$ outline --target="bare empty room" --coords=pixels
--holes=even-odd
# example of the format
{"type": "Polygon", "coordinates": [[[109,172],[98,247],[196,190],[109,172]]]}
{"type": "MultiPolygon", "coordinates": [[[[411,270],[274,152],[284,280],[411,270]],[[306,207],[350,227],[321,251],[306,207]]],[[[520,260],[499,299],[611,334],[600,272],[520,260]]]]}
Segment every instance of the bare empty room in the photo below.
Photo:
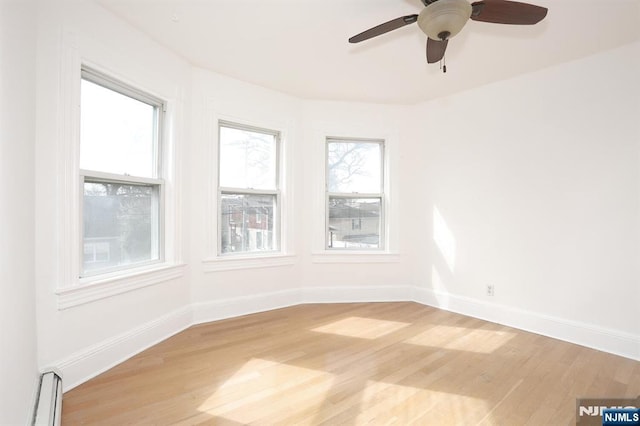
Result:
{"type": "Polygon", "coordinates": [[[640,69],[640,0],[534,0],[531,4],[503,0],[285,1],[256,2],[221,0],[0,0],[1,107],[0,204],[1,273],[0,322],[0,425],[43,424],[309,424],[530,425],[557,424],[637,424],[640,406],[640,69]]]}

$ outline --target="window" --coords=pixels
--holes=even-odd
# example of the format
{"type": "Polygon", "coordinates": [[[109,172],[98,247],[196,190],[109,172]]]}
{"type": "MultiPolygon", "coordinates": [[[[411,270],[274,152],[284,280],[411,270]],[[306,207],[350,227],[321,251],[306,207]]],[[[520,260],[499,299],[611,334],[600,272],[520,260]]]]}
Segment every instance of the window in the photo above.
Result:
{"type": "Polygon", "coordinates": [[[164,103],[156,98],[92,70],[82,69],[80,114],[80,162],[82,241],[81,278],[145,265],[163,260],[163,213],[162,204],[164,182],[161,175],[161,125],[164,103]]]}
{"type": "Polygon", "coordinates": [[[219,215],[218,250],[219,254],[273,252],[279,250],[279,208],[280,204],[279,179],[279,148],[280,136],[278,132],[221,121],[219,125],[219,172],[218,181],[219,215]]]}
{"type": "Polygon", "coordinates": [[[384,203],[384,175],[383,170],[384,142],[377,140],[360,140],[328,138],[326,146],[326,245],[327,249],[384,249],[383,237],[384,221],[383,209],[384,203]]]}

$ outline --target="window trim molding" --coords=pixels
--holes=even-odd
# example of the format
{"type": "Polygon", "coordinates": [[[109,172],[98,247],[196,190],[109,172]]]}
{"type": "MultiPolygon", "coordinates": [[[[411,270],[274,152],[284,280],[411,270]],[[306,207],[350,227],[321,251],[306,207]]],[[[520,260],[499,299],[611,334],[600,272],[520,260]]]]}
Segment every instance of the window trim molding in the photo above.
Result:
{"type": "Polygon", "coordinates": [[[281,230],[282,226],[281,209],[281,191],[280,189],[282,185],[280,168],[281,164],[280,156],[281,148],[281,131],[234,122],[226,120],[218,120],[217,125],[217,131],[218,137],[217,142],[218,160],[216,164],[217,174],[217,230],[216,228],[217,257],[222,258],[241,256],[249,256],[264,253],[281,254],[281,230]],[[221,151],[220,136],[222,127],[244,131],[248,131],[273,136],[275,140],[275,149],[276,153],[275,164],[275,189],[270,189],[238,188],[234,187],[224,187],[220,185],[221,178],[220,173],[220,163],[221,151]],[[266,251],[242,252],[222,253],[222,241],[220,236],[221,232],[222,205],[221,201],[223,194],[262,195],[275,196],[274,224],[275,249],[266,251]]]}
{"type": "MultiPolygon", "coordinates": [[[[124,275],[141,267],[152,265],[162,265],[165,261],[165,235],[166,231],[165,220],[165,195],[163,173],[163,165],[165,161],[162,157],[164,151],[163,146],[166,142],[167,130],[164,126],[167,101],[163,99],[113,77],[87,65],[81,64],[81,82],[86,81],[122,96],[127,97],[154,108],[153,123],[153,143],[151,156],[152,164],[151,176],[147,177],[99,171],[88,169],[79,169],[79,209],[80,213],[79,234],[80,254],[84,255],[84,186],[87,182],[98,183],[113,183],[125,185],[137,185],[157,187],[157,234],[154,242],[152,238],[152,246],[156,245],[157,257],[146,261],[114,266],[102,269],[86,271],[84,260],[79,261],[79,282],[82,286],[86,278],[93,277],[100,278],[114,272],[120,272],[124,275]]],[[[82,144],[81,136],[78,140],[79,159],[81,154],[82,144]]],[[[82,103],[80,99],[80,116],[82,109],[82,103]]]]}
{"type": "Polygon", "coordinates": [[[325,172],[324,176],[325,182],[325,233],[324,250],[328,252],[347,252],[356,251],[376,253],[384,253],[387,251],[386,246],[386,212],[387,208],[385,198],[385,192],[387,176],[386,157],[386,140],[378,138],[363,138],[326,136],[325,141],[325,152],[324,156],[325,166],[325,172]],[[380,147],[380,180],[379,193],[337,192],[333,192],[329,191],[329,143],[367,143],[378,144],[380,147]],[[329,228],[330,200],[333,198],[353,198],[380,199],[380,210],[379,247],[373,248],[350,248],[330,247],[329,228]]]}
{"type": "Polygon", "coordinates": [[[294,224],[291,220],[293,214],[291,210],[293,205],[293,182],[288,178],[293,175],[292,163],[293,147],[289,140],[293,126],[289,118],[285,121],[263,116],[250,118],[222,113],[220,107],[212,97],[205,97],[205,112],[203,119],[203,134],[208,142],[207,147],[206,163],[208,168],[206,215],[205,223],[207,236],[203,259],[201,261],[204,273],[239,269],[283,266],[295,264],[298,260],[293,250],[294,244],[294,224]],[[278,182],[279,246],[277,251],[230,254],[220,254],[218,243],[219,223],[219,177],[218,173],[219,153],[219,125],[225,122],[254,129],[274,130],[279,133],[278,156],[278,182]]]}
{"type": "Polygon", "coordinates": [[[104,274],[81,279],[80,286],[64,288],[56,291],[58,298],[58,309],[61,310],[124,293],[134,290],[183,277],[185,264],[155,264],[149,266],[131,268],[125,271],[120,270],[115,273],[104,274]]]}
{"type": "Polygon", "coordinates": [[[54,216],[57,249],[52,256],[56,268],[53,272],[54,282],[52,291],[56,296],[59,310],[174,279],[184,275],[182,260],[180,212],[178,208],[179,197],[175,180],[179,176],[178,163],[179,152],[175,142],[178,137],[175,121],[180,120],[184,101],[179,92],[177,97],[161,96],[148,88],[114,72],[107,70],[97,63],[81,55],[78,33],[68,29],[63,29],[60,43],[59,82],[56,98],[59,113],[55,138],[56,155],[53,160],[59,180],[56,184],[57,192],[54,216]],[[82,172],[79,167],[80,141],[80,85],[83,67],[111,77],[126,86],[136,87],[153,97],[164,100],[164,119],[162,123],[164,136],[163,147],[156,155],[162,156],[157,171],[163,180],[164,251],[164,260],[160,263],[80,279],[81,249],[81,232],[80,191],[82,172]]]}
{"type": "Polygon", "coordinates": [[[207,258],[202,261],[203,266],[202,268],[204,273],[235,270],[289,266],[297,263],[297,257],[294,255],[271,252],[253,254],[250,256],[240,254],[231,256],[221,256],[213,258],[207,258]]]}
{"type": "MultiPolygon", "coordinates": [[[[155,187],[157,192],[157,234],[153,244],[157,257],[146,261],[87,271],[84,260],[80,261],[79,281],[82,286],[86,278],[107,276],[113,272],[119,272],[126,273],[148,265],[155,265],[164,263],[164,257],[165,246],[163,242],[166,228],[164,222],[165,195],[164,186],[165,182],[162,178],[163,162],[162,156],[165,131],[164,127],[164,116],[167,109],[165,101],[147,93],[128,84],[123,83],[112,77],[83,64],[81,68],[81,81],[86,81],[118,94],[148,105],[154,108],[153,125],[154,129],[153,133],[152,164],[151,177],[145,177],[86,169],[79,169],[79,182],[80,214],[79,233],[80,253],[84,255],[84,183],[111,183],[125,185],[137,185],[155,187]]],[[[80,137],[79,143],[81,148],[82,141],[80,137]]]]}
{"type": "Polygon", "coordinates": [[[359,264],[382,263],[397,263],[401,261],[401,257],[399,253],[395,252],[372,251],[348,250],[334,251],[330,251],[312,252],[312,263],[328,263],[339,264],[346,263],[359,264]]]}
{"type": "MultiPolygon", "coordinates": [[[[137,87],[114,77],[107,73],[101,71],[97,68],[88,64],[83,61],[81,68],[81,78],[103,87],[117,92],[121,94],[152,106],[160,108],[160,112],[166,112],[166,101],[163,99],[137,87]]],[[[157,115],[159,119],[158,126],[161,131],[163,127],[161,114],[157,115]]],[[[156,136],[160,139],[160,135],[156,136]]]]}
{"type": "Polygon", "coordinates": [[[315,184],[313,203],[311,254],[313,263],[335,263],[398,262],[400,253],[399,237],[400,229],[398,204],[396,201],[399,189],[390,177],[394,174],[397,169],[398,130],[384,126],[377,127],[367,123],[362,124],[356,123],[318,122],[312,123],[311,136],[313,141],[310,167],[312,171],[315,184]],[[382,231],[384,243],[384,249],[373,249],[369,250],[355,249],[330,249],[326,248],[327,192],[327,183],[326,148],[328,139],[372,141],[384,141],[383,172],[383,200],[384,222],[382,231]]]}

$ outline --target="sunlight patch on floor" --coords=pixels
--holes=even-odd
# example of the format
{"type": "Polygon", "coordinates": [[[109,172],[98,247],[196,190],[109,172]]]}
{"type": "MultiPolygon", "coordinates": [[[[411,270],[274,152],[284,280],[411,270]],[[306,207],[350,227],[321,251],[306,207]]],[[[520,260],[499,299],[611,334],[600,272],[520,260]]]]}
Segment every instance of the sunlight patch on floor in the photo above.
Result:
{"type": "Polygon", "coordinates": [[[426,424],[459,424],[468,418],[468,414],[473,413],[481,418],[488,413],[489,408],[486,402],[482,399],[402,385],[372,381],[368,381],[362,393],[362,399],[360,407],[360,412],[354,424],[368,424],[391,423],[402,424],[403,420],[409,418],[418,418],[422,416],[426,424]],[[442,419],[438,422],[431,422],[441,412],[453,412],[460,412],[459,418],[453,419],[442,419]]]}
{"type": "Polygon", "coordinates": [[[407,323],[359,317],[355,316],[339,320],[313,329],[311,331],[367,339],[375,339],[394,332],[411,324],[407,323]]]}
{"type": "Polygon", "coordinates": [[[211,416],[221,417],[244,424],[257,421],[274,420],[281,416],[289,414],[288,410],[292,405],[301,404],[307,407],[319,406],[326,399],[326,394],[333,385],[335,376],[326,372],[289,365],[262,359],[254,358],[245,363],[237,372],[217,388],[215,392],[199,406],[198,410],[211,416]],[[250,409],[254,404],[256,409],[250,409]]]}
{"type": "Polygon", "coordinates": [[[452,350],[458,350],[470,352],[485,353],[492,353],[504,345],[510,340],[515,337],[515,333],[506,331],[497,331],[477,329],[472,329],[461,327],[437,325],[406,340],[403,342],[422,346],[437,347],[452,350]]]}
{"type": "Polygon", "coordinates": [[[386,417],[388,412],[397,406],[402,405],[408,399],[422,391],[418,388],[374,381],[368,381],[362,393],[362,398],[360,408],[360,414],[357,416],[356,423],[365,424],[373,424],[382,417],[386,417]]]}

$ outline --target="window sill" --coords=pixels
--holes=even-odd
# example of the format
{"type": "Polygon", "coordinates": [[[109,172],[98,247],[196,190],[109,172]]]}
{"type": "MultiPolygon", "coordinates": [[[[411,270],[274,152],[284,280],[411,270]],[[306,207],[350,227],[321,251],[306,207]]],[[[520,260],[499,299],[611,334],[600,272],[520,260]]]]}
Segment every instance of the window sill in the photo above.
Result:
{"type": "Polygon", "coordinates": [[[149,267],[136,269],[105,276],[85,278],[80,280],[77,286],[57,290],[56,293],[58,297],[58,309],[62,310],[83,304],[120,294],[148,286],[178,278],[182,276],[184,264],[162,264],[149,267]]]}
{"type": "Polygon", "coordinates": [[[263,268],[285,266],[293,265],[297,262],[295,255],[285,254],[257,254],[250,256],[245,255],[235,256],[210,258],[202,261],[203,265],[203,272],[209,272],[226,271],[233,270],[255,268],[263,268]]]}
{"type": "Polygon", "coordinates": [[[326,251],[312,253],[312,262],[315,263],[396,263],[400,262],[400,253],[395,252],[362,251],[336,250],[326,251]]]}

